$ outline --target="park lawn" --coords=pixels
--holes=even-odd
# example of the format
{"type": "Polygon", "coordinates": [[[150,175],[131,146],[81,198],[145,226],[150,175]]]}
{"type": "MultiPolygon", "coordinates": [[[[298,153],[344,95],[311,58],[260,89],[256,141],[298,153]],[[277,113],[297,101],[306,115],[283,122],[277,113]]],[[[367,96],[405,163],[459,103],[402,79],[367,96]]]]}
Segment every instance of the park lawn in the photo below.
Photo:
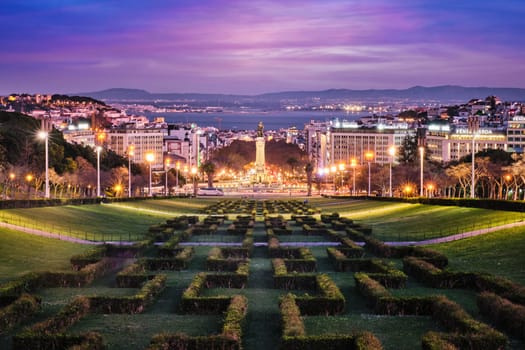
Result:
{"type": "Polygon", "coordinates": [[[130,202],[136,205],[134,206],[115,204],[105,204],[74,206],[64,206],[3,210],[0,214],[0,220],[13,224],[28,227],[59,234],[90,240],[142,240],[150,225],[165,222],[166,219],[180,214],[177,210],[186,204],[182,199],[172,200],[175,204],[172,210],[165,210],[167,200],[161,201],[155,206],[144,201],[130,202]],[[163,210],[148,209],[161,207],[163,210]],[[144,208],[149,210],[137,210],[137,208],[144,208]]]}
{"type": "Polygon", "coordinates": [[[146,200],[123,202],[116,202],[111,204],[111,206],[132,209],[137,209],[140,211],[155,213],[159,215],[168,216],[188,214],[194,215],[202,209],[219,201],[221,199],[215,198],[175,198],[173,199],[164,199],[146,200]]]}
{"type": "Polygon", "coordinates": [[[69,260],[71,256],[81,253],[93,247],[88,245],[84,245],[37,236],[27,234],[2,228],[0,228],[0,283],[13,279],[25,273],[38,270],[70,270],[70,264],[69,260]]]}
{"type": "Polygon", "coordinates": [[[342,217],[347,217],[372,228],[374,236],[385,241],[402,241],[423,240],[431,238],[440,237],[501,225],[523,220],[523,213],[485,209],[450,206],[442,206],[365,200],[342,200],[332,199],[333,206],[330,202],[318,203],[324,212],[338,212],[342,217]]]}
{"type": "Polygon", "coordinates": [[[475,271],[486,272],[508,278],[521,284],[525,284],[525,254],[523,254],[523,247],[525,247],[525,227],[515,227],[517,228],[507,229],[475,237],[452,242],[428,246],[429,248],[437,250],[445,254],[449,259],[449,269],[465,271],[475,271]]]}

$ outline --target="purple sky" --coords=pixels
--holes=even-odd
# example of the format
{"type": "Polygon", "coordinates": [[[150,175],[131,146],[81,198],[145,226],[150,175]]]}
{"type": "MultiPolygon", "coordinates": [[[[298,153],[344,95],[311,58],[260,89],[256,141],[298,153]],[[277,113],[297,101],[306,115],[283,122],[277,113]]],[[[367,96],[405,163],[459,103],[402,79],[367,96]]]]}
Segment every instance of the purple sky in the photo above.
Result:
{"type": "Polygon", "coordinates": [[[251,94],[292,90],[319,90],[333,88],[367,89],[372,88],[406,88],[416,85],[430,86],[450,84],[468,86],[525,87],[525,2],[521,0],[488,1],[484,0],[257,0],[68,0],[15,1],[4,4],[0,16],[0,94],[17,92],[66,93],[95,91],[114,87],[139,88],[154,92],[194,92],[251,94]]]}

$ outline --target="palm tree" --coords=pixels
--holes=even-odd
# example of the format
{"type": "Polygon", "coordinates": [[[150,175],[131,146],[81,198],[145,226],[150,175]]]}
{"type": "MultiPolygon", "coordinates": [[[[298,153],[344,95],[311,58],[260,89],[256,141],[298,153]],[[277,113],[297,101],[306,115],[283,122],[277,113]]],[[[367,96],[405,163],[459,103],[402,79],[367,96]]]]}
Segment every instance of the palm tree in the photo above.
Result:
{"type": "Polygon", "coordinates": [[[207,177],[208,187],[213,187],[213,181],[214,175],[216,171],[216,167],[214,163],[208,160],[200,166],[200,168],[201,172],[205,173],[207,177]]]}
{"type": "Polygon", "coordinates": [[[305,167],[305,169],[307,180],[307,196],[311,196],[312,188],[312,174],[314,169],[313,165],[309,162],[308,162],[305,167]]]}

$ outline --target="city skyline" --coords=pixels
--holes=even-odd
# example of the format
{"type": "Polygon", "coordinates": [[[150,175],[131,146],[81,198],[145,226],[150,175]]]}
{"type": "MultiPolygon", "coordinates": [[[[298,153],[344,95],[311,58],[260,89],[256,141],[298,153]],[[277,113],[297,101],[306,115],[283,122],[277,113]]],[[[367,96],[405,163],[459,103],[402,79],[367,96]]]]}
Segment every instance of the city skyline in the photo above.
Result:
{"type": "Polygon", "coordinates": [[[218,0],[196,1],[127,1],[125,7],[118,1],[75,1],[52,1],[36,4],[29,2],[7,4],[0,18],[0,27],[6,35],[2,39],[3,52],[0,58],[0,95],[16,92],[65,93],[97,91],[112,87],[139,88],[154,92],[181,92],[255,94],[280,91],[340,88],[357,89],[407,88],[415,85],[432,86],[450,84],[468,86],[523,87],[525,40],[519,30],[525,10],[525,4],[516,0],[497,3],[486,1],[357,1],[330,0],[326,1],[234,1],[218,0]]]}

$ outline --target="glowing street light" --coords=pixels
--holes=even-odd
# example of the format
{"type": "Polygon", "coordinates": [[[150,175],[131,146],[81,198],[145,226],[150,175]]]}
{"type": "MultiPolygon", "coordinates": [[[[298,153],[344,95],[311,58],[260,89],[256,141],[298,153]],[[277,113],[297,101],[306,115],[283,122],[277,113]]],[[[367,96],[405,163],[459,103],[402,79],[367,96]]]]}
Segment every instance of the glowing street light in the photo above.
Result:
{"type": "Polygon", "coordinates": [[[424,147],[419,147],[420,155],[420,196],[423,197],[423,173],[424,155],[424,147]]]}
{"type": "Polygon", "coordinates": [[[102,148],[103,147],[98,146],[96,147],[97,157],[97,197],[100,197],[101,193],[100,192],[100,155],[102,148]]]}
{"type": "Polygon", "coordinates": [[[176,187],[178,191],[179,185],[179,175],[180,167],[180,163],[178,160],[176,163],[176,187]]]}
{"type": "Polygon", "coordinates": [[[155,157],[154,153],[150,152],[147,152],[145,156],[147,161],[149,165],[149,196],[152,196],[152,163],[155,159],[155,157]]]}
{"type": "Polygon", "coordinates": [[[343,191],[344,179],[344,175],[345,165],[344,163],[340,163],[338,166],[338,170],[340,171],[341,175],[341,191],[343,191]]]}
{"type": "Polygon", "coordinates": [[[168,173],[170,164],[170,160],[168,157],[165,161],[165,196],[167,196],[169,195],[168,190],[168,173]]]}
{"type": "Polygon", "coordinates": [[[352,167],[353,171],[353,180],[352,189],[353,195],[356,195],[356,192],[355,188],[356,184],[356,179],[355,174],[357,162],[355,158],[352,158],[351,161],[350,166],[352,167]]]}
{"type": "Polygon", "coordinates": [[[122,190],[122,185],[120,184],[116,184],[118,185],[115,185],[114,189],[116,193],[116,197],[117,197],[121,196],[119,195],[122,190]]]}
{"type": "Polygon", "coordinates": [[[368,196],[372,195],[371,194],[371,161],[372,161],[374,157],[374,153],[371,151],[367,151],[365,154],[365,159],[367,160],[368,164],[368,196]]]}
{"type": "Polygon", "coordinates": [[[431,183],[427,185],[427,196],[430,198],[432,198],[433,195],[434,185],[431,183]]]}
{"type": "Polygon", "coordinates": [[[395,156],[396,152],[396,150],[395,146],[391,146],[390,148],[389,146],[388,152],[390,156],[389,171],[389,196],[392,197],[393,197],[392,186],[392,166],[393,160],[395,156]]]}
{"type": "Polygon", "coordinates": [[[196,167],[192,167],[191,170],[193,185],[193,193],[195,197],[197,194],[197,184],[196,179],[197,169],[196,167]]]}
{"type": "Polygon", "coordinates": [[[49,151],[48,147],[49,139],[49,135],[47,131],[41,130],[38,134],[39,138],[44,140],[45,142],[45,198],[49,198],[50,196],[49,179],[49,151]]]}
{"type": "Polygon", "coordinates": [[[33,175],[31,174],[27,174],[25,178],[28,184],[28,200],[30,197],[30,191],[31,189],[30,184],[33,179],[33,175]]]}
{"type": "Polygon", "coordinates": [[[135,146],[132,145],[128,146],[128,197],[130,197],[132,196],[131,177],[132,179],[131,166],[131,159],[134,155],[134,147],[135,146]]]}

